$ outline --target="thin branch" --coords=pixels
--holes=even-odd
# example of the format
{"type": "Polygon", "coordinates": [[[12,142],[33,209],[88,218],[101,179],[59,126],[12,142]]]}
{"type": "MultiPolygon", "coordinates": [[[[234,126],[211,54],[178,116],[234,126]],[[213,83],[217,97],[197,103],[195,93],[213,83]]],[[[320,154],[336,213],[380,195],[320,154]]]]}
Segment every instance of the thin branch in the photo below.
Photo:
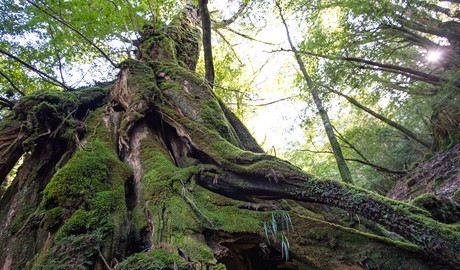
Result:
{"type": "Polygon", "coordinates": [[[204,81],[209,84],[213,86],[214,87],[222,89],[222,90],[234,92],[244,94],[249,98],[249,96],[245,93],[242,91],[234,89],[223,87],[214,83],[212,83],[206,80],[205,76],[204,76],[201,74],[194,71],[190,71],[193,73],[198,75],[203,78],[204,81]]]}
{"type": "Polygon", "coordinates": [[[267,103],[259,104],[247,104],[247,106],[265,106],[274,104],[280,102],[293,99],[294,98],[301,96],[299,95],[294,95],[296,96],[292,96],[284,98],[283,98],[273,101],[267,103]]]}
{"type": "Polygon", "coordinates": [[[67,27],[76,33],[80,36],[92,46],[96,49],[116,68],[118,68],[118,66],[111,60],[107,54],[82,33],[78,30],[72,25],[64,20],[54,15],[43,9],[38,5],[30,0],[25,1],[34,6],[41,11],[54,19],[67,27]]]}
{"type": "MultiPolygon", "coordinates": [[[[361,163],[361,164],[369,166],[379,171],[395,174],[404,174],[407,172],[405,171],[396,171],[390,170],[362,160],[357,159],[345,158],[346,161],[351,161],[361,163]]],[[[331,151],[318,151],[307,149],[302,149],[298,150],[294,150],[297,151],[304,152],[308,152],[318,154],[335,154],[331,151]]]]}
{"type": "Polygon", "coordinates": [[[347,140],[344,137],[336,128],[333,124],[332,127],[340,139],[344,142],[353,150],[365,161],[368,162],[370,161],[356,148],[347,140]]]}
{"type": "Polygon", "coordinates": [[[50,33],[52,42],[53,42],[54,48],[55,53],[58,60],[60,74],[62,82],[65,84],[65,82],[63,74],[62,67],[61,58],[57,49],[57,45],[56,45],[54,36],[52,28],[50,23],[48,23],[50,33]]]}
{"type": "Polygon", "coordinates": [[[395,171],[384,168],[368,162],[363,161],[358,159],[353,159],[347,158],[344,160],[357,162],[362,164],[367,165],[379,171],[386,172],[394,174],[405,174],[408,172],[404,171],[395,171]]]}
{"type": "Polygon", "coordinates": [[[224,28],[224,29],[229,31],[244,38],[248,39],[252,41],[254,41],[268,45],[270,45],[275,46],[276,44],[259,40],[251,37],[247,35],[236,31],[228,27],[224,28]]]}
{"type": "Polygon", "coordinates": [[[403,171],[396,171],[385,168],[374,164],[369,161],[358,149],[347,140],[344,137],[335,127],[336,126],[332,126],[335,131],[340,139],[345,142],[348,146],[358,154],[364,161],[360,160],[348,159],[345,160],[351,161],[355,161],[372,167],[378,171],[386,172],[394,174],[403,174],[407,172],[403,171]]]}
{"type": "Polygon", "coordinates": [[[385,68],[378,68],[366,66],[362,66],[358,68],[369,70],[379,71],[392,73],[401,75],[411,79],[415,81],[423,81],[431,84],[435,86],[439,86],[443,84],[439,82],[434,82],[426,78],[408,74],[403,72],[398,71],[385,68]]]}
{"type": "Polygon", "coordinates": [[[11,85],[15,90],[23,96],[25,96],[24,92],[19,89],[7,75],[0,71],[0,75],[4,77],[11,85]]]}
{"type": "MultiPolygon", "coordinates": [[[[372,61],[354,57],[337,57],[315,53],[310,51],[299,51],[299,53],[333,60],[335,59],[345,61],[362,63],[383,68],[387,71],[392,72],[399,71],[398,74],[405,75],[405,73],[418,76],[426,79],[430,82],[434,82],[447,81],[440,77],[419,71],[404,67],[388,64],[384,64],[372,61]]],[[[285,49],[278,50],[279,51],[287,51],[289,52],[293,50],[285,49]]]]}
{"type": "Polygon", "coordinates": [[[333,152],[331,151],[321,151],[306,149],[298,149],[300,150],[296,150],[294,151],[303,152],[308,152],[318,154],[333,154],[333,152]]]}
{"type": "Polygon", "coordinates": [[[240,64],[242,64],[242,62],[233,48],[233,47],[230,43],[220,31],[216,29],[213,30],[221,37],[224,42],[225,43],[226,43],[233,53],[240,64]]]}
{"type": "Polygon", "coordinates": [[[418,142],[422,145],[429,149],[431,144],[427,142],[418,138],[415,134],[406,128],[395,122],[383,116],[364,106],[357,101],[353,98],[349,96],[335,90],[330,87],[324,85],[322,86],[331,92],[343,97],[349,102],[355,106],[363,110],[369,114],[389,125],[396,129],[400,131],[408,137],[418,142]]]}
{"type": "Polygon", "coordinates": [[[58,86],[62,87],[66,90],[70,88],[63,83],[50,76],[34,67],[30,64],[27,63],[15,56],[7,52],[0,49],[0,53],[1,53],[8,56],[12,58],[26,67],[31,70],[35,72],[41,76],[44,77],[52,81],[47,81],[52,84],[58,86]]]}
{"type": "Polygon", "coordinates": [[[312,96],[317,109],[321,117],[325,131],[334,154],[339,172],[343,181],[352,184],[353,180],[348,167],[344,159],[341,148],[332,129],[329,117],[318,94],[317,88],[314,84],[312,79],[306,70],[305,65],[297,49],[294,45],[290,35],[289,29],[285,19],[278,1],[275,1],[275,4],[278,9],[280,17],[284,26],[286,33],[287,39],[294,54],[296,60],[310,92],[312,96]]]}
{"type": "Polygon", "coordinates": [[[147,0],[149,7],[150,10],[152,14],[153,31],[153,33],[155,33],[156,23],[156,16],[153,10],[150,0],[147,0]]]}
{"type": "Polygon", "coordinates": [[[128,12],[132,25],[134,33],[135,32],[137,31],[137,27],[135,23],[135,20],[132,15],[131,5],[129,1],[130,0],[122,0],[127,4],[128,8],[128,12]]]}
{"type": "Polygon", "coordinates": [[[11,108],[9,109],[14,108],[12,107],[16,104],[15,103],[5,98],[1,97],[0,98],[0,105],[3,106],[11,108]]]}
{"type": "Polygon", "coordinates": [[[247,7],[248,3],[248,1],[243,0],[243,4],[242,2],[237,12],[229,19],[218,22],[213,21],[213,23],[212,27],[215,28],[223,28],[228,26],[234,22],[243,12],[247,7]]]}

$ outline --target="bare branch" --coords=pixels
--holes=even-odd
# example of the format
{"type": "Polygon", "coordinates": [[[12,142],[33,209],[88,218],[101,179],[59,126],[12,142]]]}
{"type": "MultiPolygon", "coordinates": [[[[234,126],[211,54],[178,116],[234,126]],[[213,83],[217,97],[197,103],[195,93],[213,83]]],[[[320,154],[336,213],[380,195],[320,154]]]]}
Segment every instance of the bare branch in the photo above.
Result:
{"type": "Polygon", "coordinates": [[[56,56],[58,60],[60,74],[62,82],[65,84],[64,76],[63,75],[62,67],[61,58],[57,49],[57,45],[56,45],[54,36],[52,28],[50,23],[48,23],[50,33],[53,44],[54,45],[54,49],[56,56]]]}
{"type": "Polygon", "coordinates": [[[19,89],[7,75],[0,71],[0,75],[4,77],[11,85],[17,92],[23,96],[25,96],[24,92],[19,89]]]}
{"type": "Polygon", "coordinates": [[[213,23],[212,27],[215,28],[223,28],[228,26],[234,22],[243,12],[247,7],[248,3],[248,1],[243,1],[240,6],[237,12],[229,19],[228,19],[218,22],[213,21],[213,23]]]}
{"type": "Polygon", "coordinates": [[[357,162],[362,164],[367,165],[379,171],[395,174],[405,174],[408,172],[404,171],[395,171],[384,168],[376,165],[369,162],[364,161],[357,159],[353,159],[347,158],[344,160],[357,162]]]}
{"type": "Polygon", "coordinates": [[[13,102],[5,98],[1,97],[0,98],[0,106],[3,106],[11,108],[9,109],[13,108],[13,107],[15,104],[15,102],[13,102]]]}
{"type": "Polygon", "coordinates": [[[295,96],[291,96],[289,97],[283,98],[269,102],[260,104],[247,104],[247,106],[265,106],[274,104],[280,102],[293,99],[294,98],[301,96],[299,95],[293,95],[295,96]]]}
{"type": "Polygon", "coordinates": [[[297,49],[294,45],[291,38],[288,26],[284,17],[281,7],[277,1],[275,1],[276,7],[278,8],[279,14],[285,29],[288,41],[290,45],[291,49],[294,54],[296,61],[307,84],[309,91],[312,96],[317,109],[321,117],[325,131],[334,154],[339,172],[343,181],[352,184],[353,180],[343,156],[341,148],[331,127],[331,123],[328,115],[325,109],[319,96],[318,91],[306,69],[303,61],[297,49]]]}
{"type": "Polygon", "coordinates": [[[400,131],[408,137],[418,142],[422,145],[427,148],[430,148],[430,143],[427,142],[418,138],[415,134],[406,128],[395,122],[383,116],[364,106],[357,101],[353,98],[349,96],[335,90],[330,87],[324,85],[322,86],[331,92],[332,92],[343,97],[352,104],[357,107],[363,110],[369,114],[389,125],[396,129],[400,131]]]}
{"type": "Polygon", "coordinates": [[[240,64],[242,64],[242,62],[235,51],[234,51],[233,47],[230,43],[225,37],[219,30],[215,29],[214,31],[221,37],[224,42],[225,43],[226,43],[233,53],[237,59],[240,64]]]}
{"type": "Polygon", "coordinates": [[[46,78],[52,81],[50,81],[46,80],[50,83],[54,85],[59,86],[67,90],[70,88],[63,83],[50,76],[43,72],[37,69],[31,65],[27,63],[15,56],[7,52],[0,49],[0,53],[1,53],[8,56],[12,58],[26,67],[31,70],[35,72],[41,76],[46,78]]]}
{"type": "Polygon", "coordinates": [[[275,45],[277,44],[272,43],[259,40],[251,37],[247,35],[236,31],[228,27],[224,28],[224,29],[236,34],[244,38],[248,39],[252,41],[254,41],[268,45],[276,46],[275,45]]]}
{"type": "Polygon", "coordinates": [[[358,149],[347,140],[344,137],[337,129],[333,126],[334,131],[336,132],[339,138],[340,139],[344,142],[362,158],[364,160],[352,159],[345,159],[348,161],[353,161],[358,162],[362,164],[367,165],[377,170],[377,171],[386,172],[394,174],[404,174],[407,172],[403,171],[396,171],[385,168],[374,164],[369,161],[358,149]]]}
{"type": "MultiPolygon", "coordinates": [[[[404,67],[388,64],[384,64],[372,61],[359,58],[351,57],[337,57],[315,53],[310,51],[298,51],[303,54],[320,57],[322,58],[334,60],[334,59],[352,62],[357,62],[370,65],[379,67],[384,68],[383,72],[384,71],[396,73],[406,76],[410,76],[406,74],[418,76],[425,79],[426,82],[436,83],[442,81],[447,81],[440,77],[419,71],[404,67]]],[[[281,51],[293,51],[288,49],[281,49],[272,52],[281,51]]]]}
{"type": "Polygon", "coordinates": [[[150,10],[152,15],[153,31],[153,33],[155,33],[156,25],[156,17],[151,4],[150,0],[147,0],[149,7],[150,10]]]}

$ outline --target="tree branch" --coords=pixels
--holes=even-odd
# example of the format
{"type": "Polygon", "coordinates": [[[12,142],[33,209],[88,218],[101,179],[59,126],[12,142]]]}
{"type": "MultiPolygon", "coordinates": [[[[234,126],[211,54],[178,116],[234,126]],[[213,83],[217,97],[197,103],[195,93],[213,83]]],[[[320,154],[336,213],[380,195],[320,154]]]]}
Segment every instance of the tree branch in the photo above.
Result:
{"type": "Polygon", "coordinates": [[[243,0],[243,4],[242,2],[237,12],[229,19],[228,19],[218,22],[213,21],[212,27],[215,28],[223,28],[228,26],[234,22],[243,12],[247,7],[249,1],[243,0]]]}
{"type": "Polygon", "coordinates": [[[252,41],[254,41],[268,45],[270,45],[275,46],[276,44],[259,40],[251,37],[247,35],[236,31],[228,27],[224,28],[224,29],[229,31],[244,38],[248,39],[252,41]]]}
{"type": "Polygon", "coordinates": [[[19,89],[7,75],[0,71],[0,75],[4,77],[11,85],[17,92],[23,96],[25,96],[24,92],[19,89]]]}
{"type": "Polygon", "coordinates": [[[50,33],[52,41],[54,46],[54,50],[57,58],[58,60],[60,74],[62,82],[65,84],[64,76],[63,75],[62,67],[61,58],[57,49],[57,46],[54,39],[54,36],[51,25],[52,24],[48,23],[50,33]]]}
{"type": "Polygon", "coordinates": [[[70,29],[76,33],[80,36],[87,42],[102,54],[115,68],[119,67],[109,58],[107,54],[82,33],[78,30],[72,25],[64,20],[48,12],[35,3],[29,0],[25,0],[25,1],[34,6],[41,11],[54,19],[70,29]]]}
{"type": "Polygon", "coordinates": [[[284,98],[283,98],[269,102],[260,104],[248,104],[248,106],[265,106],[274,104],[280,102],[293,99],[293,98],[301,96],[299,95],[294,95],[296,96],[292,96],[284,98]]]}
{"type": "Polygon", "coordinates": [[[345,98],[346,100],[355,106],[363,110],[369,114],[389,125],[398,130],[410,138],[411,138],[427,148],[430,148],[431,144],[425,141],[420,139],[412,132],[406,128],[387,118],[379,114],[364,106],[357,101],[353,98],[335,90],[327,86],[323,85],[327,90],[345,98]]]}
{"type": "MultiPolygon", "coordinates": [[[[314,53],[310,51],[298,51],[301,53],[307,55],[315,56],[323,58],[332,60],[336,59],[344,61],[364,63],[373,66],[381,67],[386,69],[383,71],[393,72],[398,71],[398,74],[409,76],[407,74],[415,75],[426,79],[427,82],[434,82],[447,81],[440,77],[415,70],[408,68],[398,66],[389,64],[384,64],[372,61],[359,58],[351,57],[335,57],[333,56],[314,53]]],[[[277,51],[293,51],[291,50],[281,49],[277,51]]]]}
{"type": "Polygon", "coordinates": [[[63,83],[50,76],[43,72],[37,69],[31,65],[27,63],[15,56],[7,52],[0,49],[0,53],[1,53],[8,56],[12,58],[26,67],[31,70],[35,72],[41,76],[44,77],[52,81],[47,81],[50,83],[54,85],[59,86],[67,90],[67,89],[71,89],[63,83]]]}
{"type": "Polygon", "coordinates": [[[242,62],[233,48],[233,47],[230,43],[225,37],[219,30],[215,29],[214,31],[221,37],[224,42],[225,43],[226,43],[235,56],[239,63],[242,64],[242,62]]]}
{"type": "Polygon", "coordinates": [[[12,109],[15,104],[15,103],[5,98],[1,97],[0,98],[0,105],[3,106],[7,107],[11,109],[12,109]]]}

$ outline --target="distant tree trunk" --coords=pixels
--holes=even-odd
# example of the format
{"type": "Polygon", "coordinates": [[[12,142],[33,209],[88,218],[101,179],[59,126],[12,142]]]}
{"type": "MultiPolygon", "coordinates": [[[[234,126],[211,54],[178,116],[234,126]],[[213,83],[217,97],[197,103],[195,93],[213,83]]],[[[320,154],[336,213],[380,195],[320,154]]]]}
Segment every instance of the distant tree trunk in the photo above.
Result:
{"type": "MultiPolygon", "coordinates": [[[[337,181],[317,179],[285,161],[265,154],[238,119],[215,95],[207,84],[194,71],[198,57],[200,33],[195,26],[198,19],[196,9],[188,6],[174,24],[155,31],[145,28],[138,43],[137,60],[125,60],[115,82],[68,92],[45,92],[24,97],[15,107],[11,116],[0,120],[0,171],[7,171],[23,154],[24,160],[14,180],[0,201],[0,263],[1,269],[221,269],[304,269],[308,266],[329,269],[344,267],[357,267],[365,262],[369,267],[389,269],[407,268],[422,269],[435,265],[459,267],[459,234],[446,225],[425,217],[428,213],[410,205],[390,200],[337,181]],[[407,239],[411,244],[393,241],[386,237],[369,234],[345,226],[350,214],[361,215],[360,227],[376,222],[407,239]],[[279,225],[279,232],[291,221],[295,230],[280,241],[268,241],[263,228],[264,221],[274,223],[275,216],[268,211],[283,210],[290,213],[279,225]],[[289,261],[282,257],[287,237],[290,243],[289,261]],[[342,209],[324,210],[320,204],[342,209]],[[17,140],[7,138],[15,133],[17,140]],[[327,222],[333,219],[338,223],[327,222]]],[[[271,228],[273,235],[281,235],[271,228]]]]}
{"type": "Polygon", "coordinates": [[[214,69],[212,52],[211,35],[211,21],[207,5],[209,0],[199,0],[199,10],[201,19],[201,23],[203,32],[203,47],[205,63],[205,77],[212,88],[214,84],[214,69]]]}
{"type": "Polygon", "coordinates": [[[350,183],[354,183],[350,172],[342,153],[341,148],[338,142],[326,111],[318,94],[318,92],[311,78],[306,70],[305,66],[298,51],[292,42],[289,32],[289,30],[284,18],[280,7],[278,6],[282,20],[286,30],[288,41],[295,56],[296,60],[303,75],[307,83],[309,90],[312,95],[314,102],[323,122],[323,126],[327,135],[329,141],[336,160],[337,166],[343,182],[350,183]]]}

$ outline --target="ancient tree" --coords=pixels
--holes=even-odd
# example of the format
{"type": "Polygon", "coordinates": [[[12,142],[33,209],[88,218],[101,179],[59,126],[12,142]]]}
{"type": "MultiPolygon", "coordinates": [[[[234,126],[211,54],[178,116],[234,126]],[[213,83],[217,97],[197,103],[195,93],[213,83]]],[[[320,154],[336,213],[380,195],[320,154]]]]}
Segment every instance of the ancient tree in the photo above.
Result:
{"type": "Polygon", "coordinates": [[[119,65],[120,71],[116,81],[76,90],[61,92],[51,91],[25,96],[15,105],[11,114],[0,121],[0,177],[2,181],[22,156],[23,162],[14,180],[0,200],[1,240],[0,263],[3,269],[189,269],[196,268],[223,269],[311,269],[354,265],[395,269],[402,265],[419,269],[433,265],[456,268],[460,265],[460,234],[457,227],[438,222],[430,218],[428,212],[411,205],[391,200],[334,180],[318,179],[281,159],[265,154],[241,122],[213,93],[208,82],[194,72],[200,48],[201,33],[197,26],[200,21],[196,8],[189,7],[168,26],[159,29],[144,27],[137,45],[136,59],[127,60],[119,65]],[[290,213],[289,219],[295,231],[285,235],[290,240],[289,259],[285,255],[279,240],[275,241],[264,233],[263,223],[272,220],[272,210],[290,213]],[[372,232],[381,231],[380,236],[347,227],[343,222],[332,223],[331,217],[358,218],[372,232]]]}

